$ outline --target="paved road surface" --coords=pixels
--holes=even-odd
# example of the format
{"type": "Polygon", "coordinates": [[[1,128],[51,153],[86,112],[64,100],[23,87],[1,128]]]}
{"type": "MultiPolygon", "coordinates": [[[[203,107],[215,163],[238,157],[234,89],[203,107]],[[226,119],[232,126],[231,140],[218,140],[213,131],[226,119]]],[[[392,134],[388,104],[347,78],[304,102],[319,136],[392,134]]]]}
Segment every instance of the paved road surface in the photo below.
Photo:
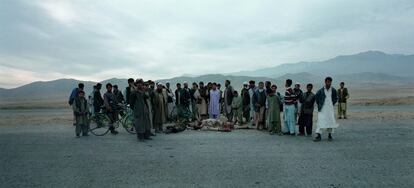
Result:
{"type": "Polygon", "coordinates": [[[15,127],[9,126],[0,126],[0,187],[152,187],[156,188],[167,187],[336,187],[414,187],[414,129],[412,121],[383,122],[378,120],[352,121],[341,122],[341,126],[336,132],[334,142],[327,142],[325,136],[323,142],[313,143],[309,137],[272,136],[266,133],[252,130],[239,130],[229,133],[194,131],[187,131],[177,134],[156,136],[154,141],[139,144],[135,137],[122,130],[118,136],[74,138],[74,128],[68,125],[22,126],[15,127]]]}

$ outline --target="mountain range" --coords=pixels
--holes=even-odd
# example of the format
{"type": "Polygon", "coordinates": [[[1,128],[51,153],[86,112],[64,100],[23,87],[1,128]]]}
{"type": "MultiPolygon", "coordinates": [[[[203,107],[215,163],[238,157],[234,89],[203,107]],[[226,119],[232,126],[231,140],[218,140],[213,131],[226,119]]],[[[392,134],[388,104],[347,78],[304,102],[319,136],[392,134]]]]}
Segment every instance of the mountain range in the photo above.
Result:
{"type": "MultiPolygon", "coordinates": [[[[210,82],[224,83],[224,80],[232,80],[232,85],[236,88],[241,88],[242,83],[249,80],[264,81],[268,80],[276,83],[279,87],[283,85],[284,81],[289,78],[296,82],[305,83],[314,83],[317,88],[322,85],[324,77],[329,76],[333,76],[335,86],[341,81],[346,82],[348,86],[357,87],[366,87],[374,85],[409,85],[414,83],[413,79],[414,67],[414,55],[387,54],[379,51],[369,51],[352,55],[340,56],[325,61],[315,62],[301,62],[294,64],[284,64],[274,67],[259,70],[222,74],[210,74],[197,76],[188,74],[181,76],[168,79],[157,80],[156,82],[170,82],[173,87],[177,83],[186,81],[190,83],[199,81],[210,82]]],[[[71,90],[80,82],[84,83],[87,94],[92,91],[92,87],[96,82],[71,79],[60,79],[51,81],[38,81],[19,87],[11,89],[6,89],[0,88],[0,101],[4,102],[11,101],[53,100],[58,101],[67,100],[71,90]]],[[[117,84],[122,91],[127,85],[127,79],[122,79],[112,78],[112,79],[101,81],[104,86],[107,83],[117,84]]]]}
{"type": "Polygon", "coordinates": [[[414,70],[414,55],[389,54],[379,51],[368,51],[356,54],[338,56],[336,57],[325,61],[311,62],[302,62],[290,64],[283,64],[273,67],[258,70],[229,73],[227,74],[232,75],[255,76],[262,76],[275,78],[283,75],[287,73],[296,73],[305,72],[317,75],[336,75],[360,73],[368,72],[375,73],[380,73],[404,77],[413,76],[414,70]]]}

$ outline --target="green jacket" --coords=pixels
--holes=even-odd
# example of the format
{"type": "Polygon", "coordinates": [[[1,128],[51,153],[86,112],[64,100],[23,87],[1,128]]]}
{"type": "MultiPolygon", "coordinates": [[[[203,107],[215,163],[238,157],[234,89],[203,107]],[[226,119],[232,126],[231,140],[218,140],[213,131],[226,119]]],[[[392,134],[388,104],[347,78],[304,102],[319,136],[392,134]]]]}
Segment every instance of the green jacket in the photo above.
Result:
{"type": "Polygon", "coordinates": [[[88,119],[89,109],[87,101],[85,98],[76,97],[72,106],[76,119],[76,124],[82,125],[86,125],[89,123],[88,119]]]}
{"type": "Polygon", "coordinates": [[[311,92],[305,92],[303,94],[301,102],[302,102],[301,113],[307,114],[311,114],[312,115],[314,110],[315,98],[315,94],[311,92]]]}
{"type": "Polygon", "coordinates": [[[268,111],[269,121],[272,122],[277,122],[281,121],[280,118],[280,106],[282,103],[282,101],[279,96],[275,94],[276,95],[269,95],[267,98],[268,111]]]}
{"type": "Polygon", "coordinates": [[[233,109],[241,109],[242,105],[242,98],[239,96],[235,97],[233,97],[232,106],[233,109]]]}

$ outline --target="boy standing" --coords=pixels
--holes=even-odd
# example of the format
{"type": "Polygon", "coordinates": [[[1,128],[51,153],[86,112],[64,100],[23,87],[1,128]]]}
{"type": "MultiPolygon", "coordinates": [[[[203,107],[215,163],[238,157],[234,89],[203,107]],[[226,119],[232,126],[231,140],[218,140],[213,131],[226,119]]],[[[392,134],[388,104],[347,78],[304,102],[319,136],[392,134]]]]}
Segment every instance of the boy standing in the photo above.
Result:
{"type": "Polygon", "coordinates": [[[242,98],[239,96],[237,91],[233,91],[233,95],[232,108],[234,114],[235,120],[236,118],[235,122],[237,121],[238,124],[241,125],[243,124],[243,115],[242,102],[242,98]]]}
{"type": "Polygon", "coordinates": [[[272,85],[271,87],[271,91],[269,91],[269,94],[267,98],[268,106],[269,126],[269,130],[271,135],[276,134],[282,135],[281,132],[281,127],[280,110],[280,106],[282,103],[280,98],[277,94],[276,89],[277,91],[277,87],[276,85],[272,85]]]}
{"type": "Polygon", "coordinates": [[[88,133],[89,129],[88,124],[89,126],[88,114],[89,116],[89,110],[87,101],[85,98],[85,93],[82,89],[78,91],[78,95],[74,100],[74,102],[72,106],[74,112],[75,118],[75,124],[76,128],[75,133],[76,133],[76,137],[79,138],[82,132],[82,136],[89,136],[88,133]]]}

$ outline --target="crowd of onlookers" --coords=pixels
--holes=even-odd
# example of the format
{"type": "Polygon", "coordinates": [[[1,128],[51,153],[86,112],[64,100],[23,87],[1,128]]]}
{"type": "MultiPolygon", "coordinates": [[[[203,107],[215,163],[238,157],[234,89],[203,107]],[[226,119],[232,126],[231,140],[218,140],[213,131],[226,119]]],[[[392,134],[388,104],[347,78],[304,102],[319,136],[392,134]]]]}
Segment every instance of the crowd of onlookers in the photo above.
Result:
{"type": "MultiPolygon", "coordinates": [[[[82,82],[72,92],[69,99],[69,104],[73,107],[74,113],[77,138],[82,133],[87,137],[87,114],[94,114],[103,110],[113,122],[125,114],[119,110],[119,104],[126,104],[133,110],[135,127],[137,131],[138,139],[142,141],[164,131],[166,122],[177,122],[197,128],[202,128],[207,120],[218,121],[222,124],[217,130],[228,130],[234,128],[255,128],[261,130],[268,130],[270,134],[312,136],[314,107],[317,107],[318,115],[318,125],[316,131],[315,141],[320,141],[321,129],[327,129],[329,134],[328,138],[332,141],[333,128],[337,127],[333,113],[333,107],[338,101],[338,118],[346,118],[346,104],[349,94],[342,81],[338,90],[331,87],[332,79],[328,76],[325,80],[325,86],[314,93],[312,83],[307,84],[304,92],[299,83],[293,84],[292,79],[287,79],[283,89],[280,89],[269,81],[261,82],[256,85],[255,81],[244,82],[242,87],[239,91],[233,87],[230,80],[224,81],[224,89],[219,83],[205,82],[192,83],[190,87],[187,82],[175,84],[177,88],[173,91],[169,83],[156,83],[150,80],[145,82],[141,79],[128,79],[128,85],[122,93],[117,86],[107,82],[105,94],[101,94],[102,84],[98,83],[93,87],[93,91],[86,98],[82,82]],[[300,125],[297,133],[296,125],[300,125]],[[282,120],[285,124],[282,130],[282,120]]],[[[110,124],[109,128],[112,134],[118,134],[114,127],[110,124]]]]}

